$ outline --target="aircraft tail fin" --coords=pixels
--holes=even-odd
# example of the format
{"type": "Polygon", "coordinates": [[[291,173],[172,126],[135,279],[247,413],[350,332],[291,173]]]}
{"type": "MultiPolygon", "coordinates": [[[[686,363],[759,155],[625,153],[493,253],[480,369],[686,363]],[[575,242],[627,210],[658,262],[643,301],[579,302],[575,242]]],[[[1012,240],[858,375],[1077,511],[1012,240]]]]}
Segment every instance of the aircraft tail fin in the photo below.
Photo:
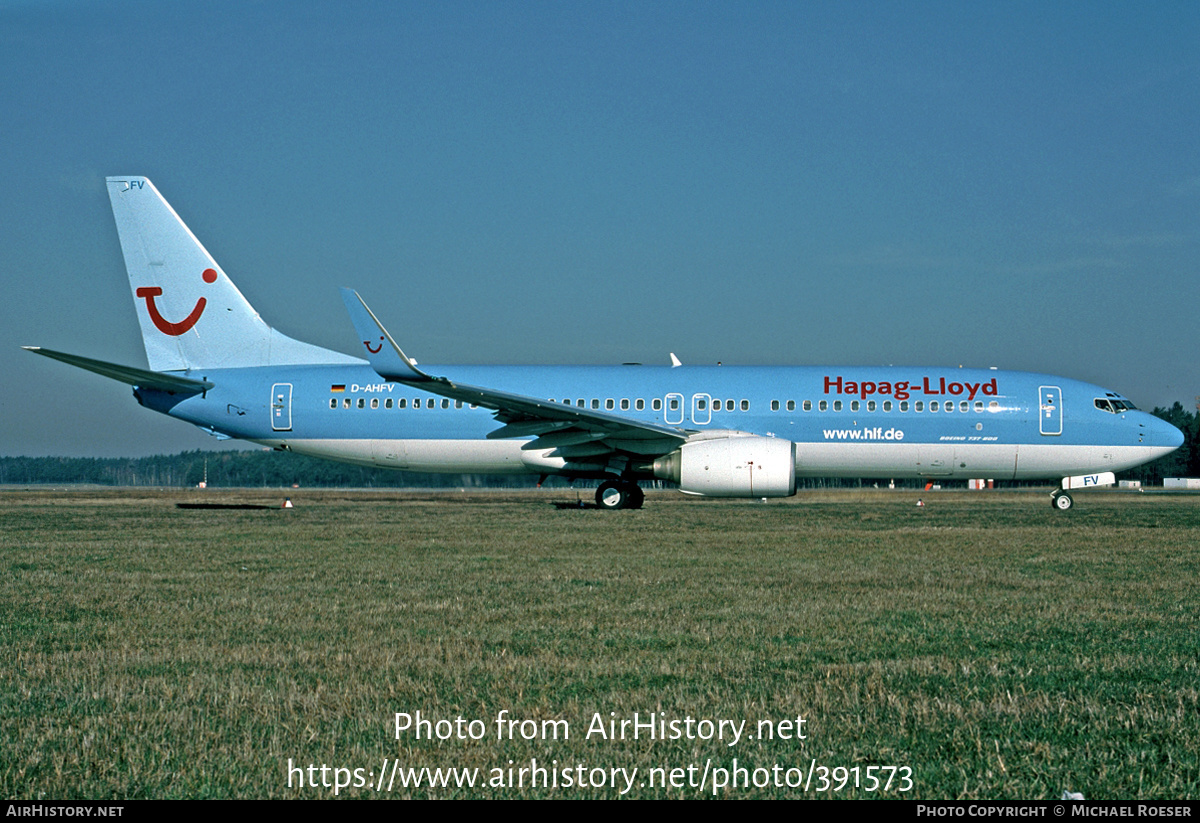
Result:
{"type": "Polygon", "coordinates": [[[107,186],[150,367],[155,372],[167,371],[305,363],[360,362],[355,358],[292,339],[268,326],[150,181],[142,176],[107,177],[107,186]]]}

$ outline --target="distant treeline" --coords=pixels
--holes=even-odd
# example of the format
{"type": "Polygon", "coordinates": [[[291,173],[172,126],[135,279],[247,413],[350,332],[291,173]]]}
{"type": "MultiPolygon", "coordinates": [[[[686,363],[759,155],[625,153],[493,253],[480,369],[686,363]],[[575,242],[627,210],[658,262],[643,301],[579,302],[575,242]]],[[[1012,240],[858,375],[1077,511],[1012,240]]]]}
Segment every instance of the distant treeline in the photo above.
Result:
{"type": "Polygon", "coordinates": [[[388,488],[529,487],[536,483],[537,477],[407,472],[363,467],[313,458],[286,452],[258,450],[206,452],[197,450],[170,455],[128,458],[0,457],[0,484],[91,484],[115,486],[194,487],[206,478],[212,487],[367,487],[388,488]]]}
{"type": "MultiPolygon", "coordinates": [[[[110,486],[194,487],[206,478],[213,487],[271,487],[434,488],[526,488],[536,485],[537,476],[423,473],[368,468],[286,453],[261,450],[206,452],[198,450],[171,455],[127,458],[0,457],[0,484],[19,485],[56,484],[90,484],[110,486]]],[[[1184,445],[1172,455],[1120,474],[1118,478],[1140,480],[1147,485],[1160,485],[1163,477],[1200,477],[1200,414],[1185,409],[1178,401],[1169,409],[1156,408],[1153,413],[1179,427],[1185,434],[1184,445]]],[[[828,488],[884,485],[878,480],[807,478],[798,482],[802,488],[828,488]]],[[[568,486],[566,479],[549,477],[547,485],[568,486]]],[[[916,487],[923,481],[897,481],[897,485],[916,487]]]]}

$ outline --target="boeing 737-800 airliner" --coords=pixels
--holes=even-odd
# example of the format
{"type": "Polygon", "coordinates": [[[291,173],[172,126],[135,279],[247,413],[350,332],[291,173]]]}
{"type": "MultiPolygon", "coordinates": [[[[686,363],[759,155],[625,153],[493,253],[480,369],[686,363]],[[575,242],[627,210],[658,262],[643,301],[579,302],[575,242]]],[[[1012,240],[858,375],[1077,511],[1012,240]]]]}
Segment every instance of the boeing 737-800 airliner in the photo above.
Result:
{"type": "Polygon", "coordinates": [[[425,471],[554,475],[601,480],[596,499],[601,508],[639,508],[644,498],[637,481],[663,478],[689,493],[726,497],[791,496],[798,477],[1055,479],[1060,483],[1051,500],[1059,510],[1071,507],[1071,489],[1114,483],[1114,473],[1169,453],[1182,444],[1182,432],[1104,388],[1065,378],[1018,372],[918,367],[424,366],[407,357],[355,291],[341,291],[362,346],[359,358],[293,340],[267,325],[147,178],[111,176],[106,182],[147,352],[149,371],[34,347],[37,353],[128,383],[140,405],[197,425],[218,437],[243,439],[283,450],[372,466],[425,471]]]}

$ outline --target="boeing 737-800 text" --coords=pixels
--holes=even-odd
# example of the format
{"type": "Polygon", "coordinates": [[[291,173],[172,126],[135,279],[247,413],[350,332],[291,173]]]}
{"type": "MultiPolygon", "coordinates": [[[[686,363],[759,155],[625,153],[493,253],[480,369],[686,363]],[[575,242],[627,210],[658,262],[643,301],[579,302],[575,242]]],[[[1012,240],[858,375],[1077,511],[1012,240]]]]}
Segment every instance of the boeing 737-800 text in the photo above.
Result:
{"type": "Polygon", "coordinates": [[[130,384],[140,405],[196,425],[219,437],[243,439],[282,450],[372,466],[425,471],[554,475],[601,480],[596,499],[601,508],[639,508],[644,498],[638,480],[671,480],[683,492],[722,497],[769,497],[795,494],[797,477],[1054,479],[1060,483],[1051,500],[1059,510],[1071,507],[1070,489],[1115,483],[1114,473],[1166,454],[1182,445],[1182,433],[1110,390],[1062,377],[1009,371],[918,367],[550,366],[424,366],[407,357],[355,291],[341,290],[363,350],[355,357],[294,340],[267,325],[147,178],[111,176],[107,184],[149,363],[148,371],[41,348],[29,350],[130,384]]]}

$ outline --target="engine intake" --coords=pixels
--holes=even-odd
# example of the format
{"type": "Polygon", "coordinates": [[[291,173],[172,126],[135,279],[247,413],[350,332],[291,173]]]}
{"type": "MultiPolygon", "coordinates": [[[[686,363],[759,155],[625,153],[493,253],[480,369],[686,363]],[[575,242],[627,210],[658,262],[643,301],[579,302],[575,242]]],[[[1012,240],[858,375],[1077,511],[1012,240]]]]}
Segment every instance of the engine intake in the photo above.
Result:
{"type": "Polygon", "coordinates": [[[679,449],[654,461],[653,472],[656,477],[677,483],[683,492],[720,497],[787,497],[796,493],[795,462],[795,445],[791,440],[754,436],[702,440],[686,443],[679,449]]]}

